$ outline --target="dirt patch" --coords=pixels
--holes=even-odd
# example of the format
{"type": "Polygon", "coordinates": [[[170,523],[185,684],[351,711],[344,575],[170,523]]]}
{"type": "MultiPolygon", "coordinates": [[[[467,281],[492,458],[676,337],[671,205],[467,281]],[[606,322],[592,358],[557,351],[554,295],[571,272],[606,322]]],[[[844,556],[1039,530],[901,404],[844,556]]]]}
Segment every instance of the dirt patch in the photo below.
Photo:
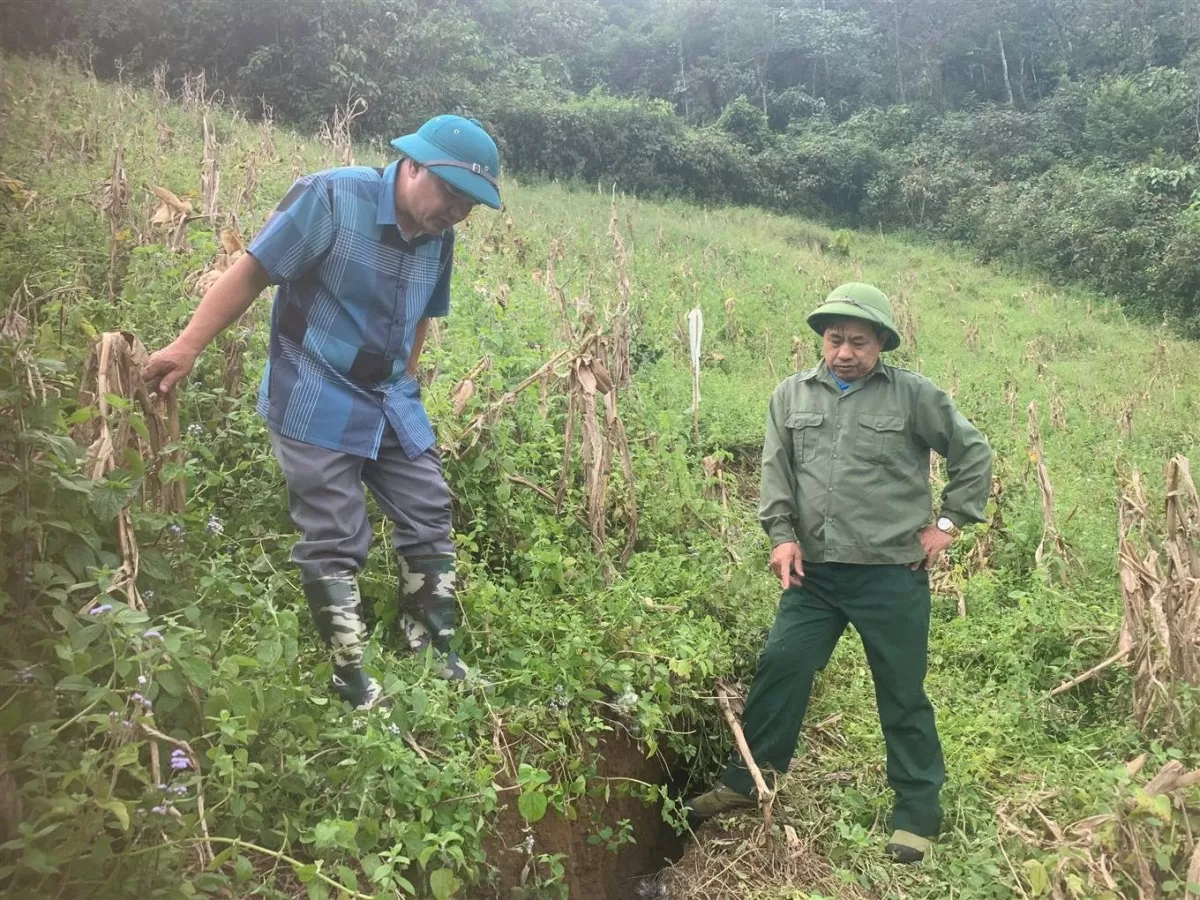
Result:
{"type": "MultiPolygon", "coordinates": [[[[498,870],[494,883],[474,894],[480,898],[506,898],[556,896],[544,888],[538,890],[539,876],[543,884],[550,870],[543,864],[535,868],[531,856],[562,854],[565,873],[562,882],[571,898],[586,900],[623,900],[660,896],[651,876],[681,857],[685,843],[662,818],[660,805],[648,805],[628,791],[629,781],[614,780],[610,785],[609,799],[588,797],[578,804],[573,821],[553,811],[531,828],[516,810],[516,792],[507,792],[493,838],[485,843],[488,859],[498,870]],[[635,843],[626,843],[615,852],[588,840],[606,826],[618,832],[621,820],[629,820],[635,843]]],[[[655,785],[670,784],[671,774],[660,758],[647,758],[637,744],[622,734],[612,734],[596,748],[597,779],[631,779],[655,785]]]]}

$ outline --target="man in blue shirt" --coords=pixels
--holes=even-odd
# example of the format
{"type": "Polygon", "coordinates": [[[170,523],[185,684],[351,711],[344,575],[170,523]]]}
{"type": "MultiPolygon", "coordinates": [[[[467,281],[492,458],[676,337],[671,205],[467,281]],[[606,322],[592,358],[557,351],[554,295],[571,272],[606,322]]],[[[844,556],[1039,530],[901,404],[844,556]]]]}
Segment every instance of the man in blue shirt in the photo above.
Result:
{"type": "Polygon", "coordinates": [[[462,679],[467,671],[449,647],[457,609],[449,495],[418,386],[419,359],[430,318],[448,315],[455,227],[478,202],[499,209],[498,152],[494,141],[477,121],[444,114],[391,143],[404,157],[382,170],[352,166],[315,173],[296,181],[249,248],[206,294],[181,336],[150,358],[144,377],[164,394],[189,373],[201,351],[219,332],[238,319],[268,284],[278,285],[271,316],[270,347],[258,402],[288,486],[291,515],[302,535],[292,552],[317,629],[333,653],[333,690],[358,709],[378,703],[382,690],[360,665],[366,636],[356,576],[365,563],[371,535],[362,486],[366,484],[394,525],[393,542],[400,561],[401,631],[411,650],[436,649],[444,677],[462,679]]]}

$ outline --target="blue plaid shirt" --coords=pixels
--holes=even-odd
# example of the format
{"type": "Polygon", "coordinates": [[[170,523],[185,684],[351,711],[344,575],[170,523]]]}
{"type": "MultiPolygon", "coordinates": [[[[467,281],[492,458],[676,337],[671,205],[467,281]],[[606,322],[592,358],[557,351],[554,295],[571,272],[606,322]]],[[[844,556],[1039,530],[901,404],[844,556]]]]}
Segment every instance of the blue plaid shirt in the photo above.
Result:
{"type": "Polygon", "coordinates": [[[421,402],[418,381],[406,371],[420,319],[448,315],[454,232],[407,241],[397,225],[393,198],[398,163],[382,171],[363,167],[338,168],[306,176],[295,183],[248,249],[278,287],[272,309],[269,354],[257,405],[272,429],[289,438],[362,457],[376,459],[386,425],[390,424],[409,458],[415,458],[435,444],[435,435],[421,402]]]}

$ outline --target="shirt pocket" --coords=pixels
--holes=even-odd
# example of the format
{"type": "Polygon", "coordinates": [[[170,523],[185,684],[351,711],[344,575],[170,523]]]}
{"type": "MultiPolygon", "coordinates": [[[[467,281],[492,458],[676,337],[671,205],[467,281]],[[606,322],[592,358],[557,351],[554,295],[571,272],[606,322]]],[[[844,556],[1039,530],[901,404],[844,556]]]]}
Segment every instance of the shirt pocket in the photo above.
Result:
{"type": "Polygon", "coordinates": [[[882,415],[864,414],[859,416],[858,456],[865,461],[875,463],[894,464],[904,452],[905,426],[905,417],[882,415]]]}
{"type": "Polygon", "coordinates": [[[791,434],[793,449],[793,457],[796,463],[809,463],[816,457],[821,425],[824,417],[824,413],[803,411],[790,413],[785,424],[791,434]]]}

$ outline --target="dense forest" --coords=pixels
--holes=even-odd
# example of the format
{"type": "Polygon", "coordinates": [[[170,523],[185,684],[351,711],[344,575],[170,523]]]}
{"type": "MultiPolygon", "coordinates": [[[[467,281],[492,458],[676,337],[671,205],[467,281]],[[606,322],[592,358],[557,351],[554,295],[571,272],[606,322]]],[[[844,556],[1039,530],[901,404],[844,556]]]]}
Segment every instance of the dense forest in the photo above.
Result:
{"type": "Polygon", "coordinates": [[[103,76],[178,81],[203,68],[209,89],[257,116],[267,114],[311,129],[339,109],[354,116],[359,135],[392,136],[445,109],[477,115],[498,132],[510,173],[608,183],[638,194],[677,195],[708,203],[751,204],[853,226],[920,229],[973,246],[979,255],[1032,265],[1054,279],[1075,278],[1123,299],[1129,308],[1195,336],[1200,330],[1200,6],[1190,0],[751,0],[734,4],[701,0],[202,0],[19,0],[5,4],[3,38],[7,50],[75,53],[103,76]]]}

